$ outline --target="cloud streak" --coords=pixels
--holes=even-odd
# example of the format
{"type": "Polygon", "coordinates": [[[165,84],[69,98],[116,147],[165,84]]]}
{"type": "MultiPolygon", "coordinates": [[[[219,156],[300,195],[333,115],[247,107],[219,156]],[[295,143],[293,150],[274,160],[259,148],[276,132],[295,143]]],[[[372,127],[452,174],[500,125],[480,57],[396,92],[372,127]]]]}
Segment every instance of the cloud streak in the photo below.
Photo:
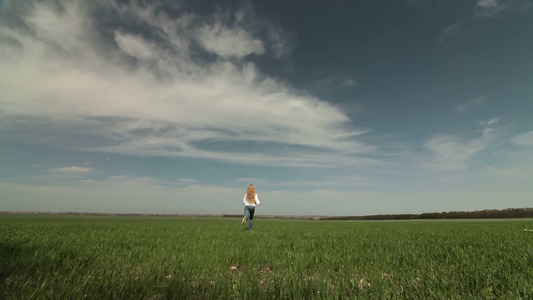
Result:
{"type": "Polygon", "coordinates": [[[515,145],[522,146],[526,146],[530,147],[533,146],[533,131],[531,131],[526,133],[515,136],[512,140],[512,141],[515,145]]]}
{"type": "Polygon", "coordinates": [[[473,108],[481,105],[485,103],[487,99],[485,96],[483,96],[468,101],[455,106],[455,110],[459,113],[461,113],[473,108]]]}
{"type": "Polygon", "coordinates": [[[53,172],[70,173],[85,173],[93,171],[93,168],[74,166],[68,166],[70,167],[65,167],[52,169],[49,171],[53,172]]]}
{"type": "Polygon", "coordinates": [[[450,135],[435,135],[426,140],[424,147],[431,152],[431,158],[422,164],[423,167],[430,170],[453,171],[465,171],[468,167],[468,163],[471,158],[482,151],[486,149],[494,138],[494,133],[495,129],[491,128],[485,128],[481,130],[482,135],[480,137],[472,139],[463,139],[458,136],[450,135]]]}
{"type": "Polygon", "coordinates": [[[329,165],[341,160],[353,164],[373,162],[358,156],[372,151],[374,147],[357,141],[357,136],[365,132],[350,127],[348,117],[339,109],[317,98],[294,89],[283,82],[265,75],[246,59],[250,54],[277,57],[285,55],[290,47],[279,28],[264,21],[251,24],[254,13],[250,7],[245,7],[235,14],[216,13],[206,17],[184,12],[173,18],[154,5],[142,6],[138,4],[126,6],[114,2],[98,1],[87,3],[80,1],[61,1],[56,5],[46,2],[36,2],[25,10],[7,6],[2,12],[17,26],[0,26],[0,33],[13,43],[0,42],[0,66],[3,71],[0,75],[3,90],[1,119],[3,134],[17,140],[32,136],[46,137],[36,142],[53,144],[61,147],[135,155],[197,157],[244,163],[304,166],[329,165]],[[235,151],[218,151],[213,145],[233,142],[235,151]],[[79,137],[78,142],[66,137],[79,137]],[[244,144],[257,146],[252,150],[244,144]]]}
{"type": "Polygon", "coordinates": [[[478,0],[473,10],[465,17],[442,29],[442,33],[438,40],[438,44],[441,44],[458,37],[464,37],[477,35],[487,30],[484,27],[487,22],[505,18],[513,18],[520,14],[528,12],[533,8],[533,4],[528,0],[478,0]]]}
{"type": "Polygon", "coordinates": [[[525,0],[479,0],[474,14],[475,18],[486,18],[490,19],[495,18],[510,17],[518,13],[521,13],[529,10],[533,8],[533,4],[529,1],[525,0]]]}

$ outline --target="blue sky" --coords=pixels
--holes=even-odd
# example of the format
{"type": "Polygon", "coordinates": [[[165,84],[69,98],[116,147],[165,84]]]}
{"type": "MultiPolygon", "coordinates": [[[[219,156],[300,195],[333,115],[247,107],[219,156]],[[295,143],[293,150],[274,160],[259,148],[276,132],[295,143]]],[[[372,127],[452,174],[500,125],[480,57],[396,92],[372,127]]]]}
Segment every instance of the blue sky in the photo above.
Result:
{"type": "Polygon", "coordinates": [[[436,1],[432,0],[378,1],[191,1],[24,1],[0,1],[0,211],[66,211],[144,213],[242,213],[241,200],[248,184],[255,183],[263,205],[257,213],[288,215],[362,215],[532,207],[533,175],[533,4],[526,0],[436,1]]]}

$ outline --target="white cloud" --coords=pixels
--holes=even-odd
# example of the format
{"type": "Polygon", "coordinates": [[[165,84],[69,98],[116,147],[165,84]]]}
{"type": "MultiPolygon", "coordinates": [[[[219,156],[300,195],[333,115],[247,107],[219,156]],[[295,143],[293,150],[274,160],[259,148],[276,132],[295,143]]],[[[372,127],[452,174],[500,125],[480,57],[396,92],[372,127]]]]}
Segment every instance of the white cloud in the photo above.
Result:
{"type": "Polygon", "coordinates": [[[496,117],[494,118],[493,118],[487,121],[481,121],[478,123],[482,126],[487,126],[496,124],[500,122],[501,121],[501,117],[496,117]]]}
{"type": "Polygon", "coordinates": [[[178,182],[183,183],[197,183],[198,181],[197,179],[185,178],[181,178],[177,180],[178,182]]]}
{"type": "Polygon", "coordinates": [[[477,5],[483,7],[487,8],[496,7],[498,6],[498,1],[496,0],[478,0],[477,5]]]}
{"type": "Polygon", "coordinates": [[[519,13],[524,12],[533,8],[533,4],[528,0],[479,0],[474,15],[477,18],[491,19],[498,18],[507,17],[511,17],[519,13]]]}
{"type": "Polygon", "coordinates": [[[71,173],[83,173],[92,172],[93,170],[92,168],[75,166],[69,166],[67,167],[66,167],[50,169],[50,171],[54,172],[71,173]]]}
{"type": "Polygon", "coordinates": [[[57,184],[66,183],[80,180],[81,179],[88,179],[96,174],[95,169],[87,167],[73,166],[66,166],[68,167],[50,168],[43,171],[45,172],[39,172],[23,177],[27,182],[31,182],[35,184],[57,184]]]}
{"type": "Polygon", "coordinates": [[[145,41],[142,37],[133,35],[125,34],[119,32],[115,32],[115,40],[120,48],[130,55],[138,58],[145,59],[151,57],[153,51],[155,47],[149,43],[145,41]]]}
{"type": "Polygon", "coordinates": [[[59,13],[50,6],[45,3],[38,2],[34,4],[33,10],[23,17],[26,24],[33,30],[38,38],[52,46],[58,46],[63,50],[71,52],[76,51],[86,51],[91,48],[86,48],[86,39],[93,28],[89,19],[84,16],[83,8],[72,2],[66,2],[61,6],[65,13],[59,13]]]}
{"type": "Polygon", "coordinates": [[[341,75],[328,76],[330,77],[323,78],[313,83],[309,90],[320,93],[323,92],[330,93],[340,89],[351,88],[356,87],[358,84],[356,80],[350,77],[341,75]]]}
{"type": "MultiPolygon", "coordinates": [[[[151,155],[197,157],[253,164],[312,166],[369,163],[376,162],[356,155],[370,152],[374,147],[357,141],[356,136],[365,132],[349,127],[349,119],[339,108],[292,88],[283,82],[261,73],[254,64],[245,61],[245,56],[252,53],[276,56],[281,55],[254,34],[243,22],[253,22],[248,17],[227,25],[225,19],[218,16],[200,18],[190,13],[172,18],[149,7],[127,6],[105,2],[84,3],[65,1],[53,6],[41,1],[19,18],[36,34],[30,34],[22,28],[0,26],[0,32],[19,42],[22,48],[14,51],[10,45],[0,43],[0,50],[9,54],[0,57],[2,92],[2,127],[14,138],[52,144],[61,147],[136,155],[151,155]],[[265,150],[239,147],[242,152],[217,151],[205,145],[221,142],[248,142],[251,146],[260,142],[265,150]],[[102,5],[116,15],[113,23],[94,19],[90,5],[102,5]],[[97,25],[121,23],[143,25],[142,30],[128,31],[126,25],[96,29],[97,25]],[[69,141],[66,136],[90,136],[92,144],[69,141]],[[213,60],[207,56],[208,51],[218,57],[213,60]]],[[[280,30],[262,21],[263,32],[272,33],[266,42],[275,38],[279,47],[283,44],[280,30]]]]}
{"type": "Polygon", "coordinates": [[[514,137],[512,140],[512,141],[515,145],[522,146],[533,146],[533,131],[531,131],[514,137]]]}
{"type": "Polygon", "coordinates": [[[485,135],[488,135],[496,131],[494,128],[485,128],[480,131],[485,135]]]}
{"type": "Polygon", "coordinates": [[[464,22],[460,21],[445,27],[442,31],[442,32],[441,36],[438,41],[438,44],[441,44],[445,42],[449,39],[460,35],[462,31],[464,26],[464,22]]]}
{"type": "Polygon", "coordinates": [[[424,146],[433,153],[429,161],[424,162],[422,165],[426,168],[433,170],[462,171],[466,170],[468,166],[467,163],[470,158],[487,147],[489,140],[488,133],[484,133],[483,137],[467,141],[462,141],[457,137],[449,135],[437,135],[430,138],[425,142],[424,146]]]}
{"type": "Polygon", "coordinates": [[[480,32],[486,33],[486,29],[485,22],[489,22],[496,19],[507,18],[511,18],[515,17],[519,14],[526,12],[532,9],[533,5],[530,0],[478,0],[475,7],[469,15],[458,21],[444,28],[441,35],[438,40],[438,44],[442,44],[450,39],[461,37],[476,35],[480,32]]]}
{"type": "Polygon", "coordinates": [[[230,58],[232,57],[241,58],[253,53],[259,54],[263,54],[265,50],[261,41],[252,37],[248,32],[241,28],[236,28],[230,29],[220,24],[216,24],[213,26],[205,25],[199,29],[197,39],[204,47],[208,51],[218,55],[224,58],[230,58]]]}
{"type": "Polygon", "coordinates": [[[486,102],[487,98],[484,96],[483,96],[468,101],[460,104],[455,107],[455,110],[460,113],[461,113],[470,109],[478,106],[481,105],[486,102]]]}

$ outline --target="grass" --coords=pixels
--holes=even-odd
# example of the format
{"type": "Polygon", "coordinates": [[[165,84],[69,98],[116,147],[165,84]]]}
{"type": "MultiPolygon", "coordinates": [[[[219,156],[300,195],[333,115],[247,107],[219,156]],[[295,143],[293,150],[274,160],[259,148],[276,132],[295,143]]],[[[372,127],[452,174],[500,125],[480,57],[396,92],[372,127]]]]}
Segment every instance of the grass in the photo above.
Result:
{"type": "Polygon", "coordinates": [[[38,215],[0,215],[0,298],[11,299],[100,299],[104,298],[143,299],[344,299],[533,299],[533,232],[523,229],[533,229],[533,219],[506,220],[436,221],[304,221],[255,220],[253,231],[244,231],[239,219],[223,218],[72,216],[38,215]]]}

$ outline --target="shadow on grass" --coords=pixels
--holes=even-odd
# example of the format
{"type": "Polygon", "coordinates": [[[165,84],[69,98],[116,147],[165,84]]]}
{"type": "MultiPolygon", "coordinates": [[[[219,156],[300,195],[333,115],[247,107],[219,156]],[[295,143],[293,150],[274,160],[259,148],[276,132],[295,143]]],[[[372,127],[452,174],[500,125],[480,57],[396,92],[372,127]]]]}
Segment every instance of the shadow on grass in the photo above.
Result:
{"type": "Polygon", "coordinates": [[[21,257],[26,257],[28,253],[29,253],[35,250],[33,249],[19,246],[0,242],[0,282],[3,284],[6,279],[12,275],[20,272],[20,270],[25,268],[25,266],[17,264],[21,257]]]}
{"type": "Polygon", "coordinates": [[[55,285],[60,278],[64,279],[66,275],[85,270],[94,262],[94,257],[81,257],[76,253],[69,249],[58,249],[52,246],[48,247],[39,247],[26,245],[12,244],[0,242],[0,299],[15,299],[32,298],[49,297],[47,288],[50,284],[55,285]]]}

